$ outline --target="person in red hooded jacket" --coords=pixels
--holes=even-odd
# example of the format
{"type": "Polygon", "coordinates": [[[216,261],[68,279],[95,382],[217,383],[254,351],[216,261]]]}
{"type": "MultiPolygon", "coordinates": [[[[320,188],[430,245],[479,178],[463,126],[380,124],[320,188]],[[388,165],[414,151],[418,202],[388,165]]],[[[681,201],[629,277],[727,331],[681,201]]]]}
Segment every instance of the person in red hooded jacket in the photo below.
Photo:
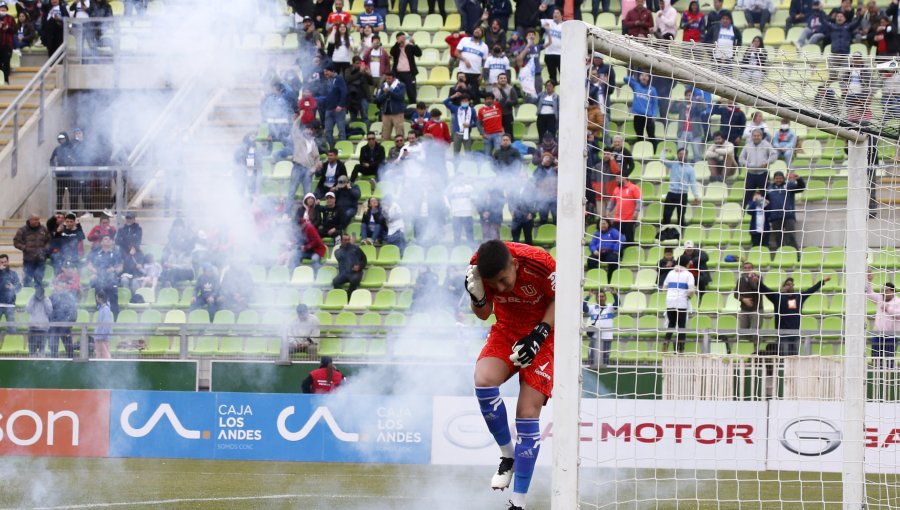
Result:
{"type": "Polygon", "coordinates": [[[452,141],[452,139],[447,122],[441,119],[442,114],[441,110],[435,108],[430,111],[431,117],[424,126],[424,134],[431,135],[434,140],[439,140],[449,145],[452,141]]]}
{"type": "Polygon", "coordinates": [[[315,226],[304,217],[300,216],[298,227],[296,234],[296,247],[290,263],[291,270],[300,265],[303,260],[307,258],[311,260],[314,274],[316,274],[320,265],[320,261],[326,256],[326,247],[321,238],[315,226]]]}
{"type": "Polygon", "coordinates": [[[333,393],[339,387],[343,380],[343,375],[334,365],[331,357],[323,356],[320,362],[320,367],[312,371],[302,383],[302,389],[304,393],[321,394],[333,393]]]}
{"type": "Polygon", "coordinates": [[[13,16],[10,16],[8,7],[5,1],[0,1],[0,71],[2,71],[4,78],[4,83],[8,85],[11,71],[10,63],[14,47],[15,36],[17,31],[16,24],[13,16]]]}

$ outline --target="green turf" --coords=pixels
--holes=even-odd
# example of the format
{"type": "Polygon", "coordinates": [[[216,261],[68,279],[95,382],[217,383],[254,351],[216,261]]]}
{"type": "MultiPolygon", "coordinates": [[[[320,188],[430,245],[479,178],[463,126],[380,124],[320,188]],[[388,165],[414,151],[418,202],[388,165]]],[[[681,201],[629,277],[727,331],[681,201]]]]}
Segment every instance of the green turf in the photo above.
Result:
{"type": "MultiPolygon", "coordinates": [[[[484,467],[405,466],[151,459],[88,459],[0,457],[0,509],[15,508],[77,509],[84,508],[294,509],[445,510],[506,509],[507,493],[492,493],[487,487],[491,469],[484,467]]],[[[829,474],[773,472],[755,473],[718,471],[624,470],[585,470],[582,477],[582,508],[629,509],[662,508],[693,509],[836,509],[841,496],[840,475],[829,474]]],[[[869,480],[869,508],[895,508],[898,502],[897,479],[893,477],[869,480]]],[[[529,510],[549,509],[549,469],[539,469],[532,487],[529,510]]]]}

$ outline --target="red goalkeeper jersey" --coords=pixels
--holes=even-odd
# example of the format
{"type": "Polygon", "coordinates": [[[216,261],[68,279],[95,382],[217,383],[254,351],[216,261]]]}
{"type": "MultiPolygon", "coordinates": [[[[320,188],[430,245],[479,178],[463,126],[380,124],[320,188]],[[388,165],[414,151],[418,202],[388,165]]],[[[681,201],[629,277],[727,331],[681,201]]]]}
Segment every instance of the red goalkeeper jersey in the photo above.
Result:
{"type": "MultiPolygon", "coordinates": [[[[549,303],[555,299],[556,275],[555,271],[556,263],[552,256],[544,250],[527,245],[510,242],[505,242],[512,256],[518,263],[515,286],[512,292],[499,293],[485,284],[486,298],[493,303],[494,313],[497,319],[497,327],[524,335],[533,329],[543,318],[549,303]]],[[[477,264],[477,253],[471,259],[470,264],[477,264]]]]}

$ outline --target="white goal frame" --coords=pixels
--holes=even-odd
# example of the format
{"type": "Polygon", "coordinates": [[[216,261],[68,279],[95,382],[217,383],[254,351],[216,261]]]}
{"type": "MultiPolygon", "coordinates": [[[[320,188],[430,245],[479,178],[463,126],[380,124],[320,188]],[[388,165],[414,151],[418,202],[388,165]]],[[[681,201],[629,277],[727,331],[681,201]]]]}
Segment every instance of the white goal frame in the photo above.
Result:
{"type": "MultiPolygon", "coordinates": [[[[571,510],[579,508],[579,467],[581,379],[582,298],[584,271],[583,237],[585,230],[586,123],[587,92],[586,87],[588,51],[598,51],[605,55],[652,69],[653,73],[692,83],[704,90],[722,97],[753,105],[756,109],[837,135],[849,141],[848,182],[866,182],[868,136],[852,124],[794,101],[748,85],[629,38],[575,21],[567,21],[563,26],[563,52],[561,66],[560,122],[556,292],[553,429],[553,457],[551,503],[553,510],[571,510]]],[[[866,391],[865,325],[866,321],[866,264],[855,264],[844,268],[846,296],[843,414],[844,463],[843,478],[843,509],[858,510],[865,506],[864,428],[866,391]]],[[[864,186],[850,186],[846,216],[846,260],[865,260],[867,255],[867,213],[868,193],[864,186]]]]}

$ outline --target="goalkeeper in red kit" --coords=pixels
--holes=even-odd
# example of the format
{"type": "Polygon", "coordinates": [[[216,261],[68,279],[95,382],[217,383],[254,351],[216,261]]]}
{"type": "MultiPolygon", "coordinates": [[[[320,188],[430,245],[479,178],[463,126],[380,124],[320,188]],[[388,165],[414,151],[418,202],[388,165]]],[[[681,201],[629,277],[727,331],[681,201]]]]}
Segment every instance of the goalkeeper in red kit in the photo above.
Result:
{"type": "Polygon", "coordinates": [[[471,299],[471,310],[484,321],[494,312],[496,319],[475,367],[475,392],[485,421],[501,450],[500,466],[492,479],[492,488],[499,491],[507,488],[514,477],[513,491],[509,510],[523,509],[540,447],[539,417],[542,409],[551,395],[553,370],[553,335],[555,288],[555,260],[545,251],[528,245],[492,240],[482,244],[472,258],[466,274],[466,287],[471,299]],[[517,443],[512,444],[505,406],[498,387],[517,373],[519,377],[520,392],[516,408],[517,443]]]}

